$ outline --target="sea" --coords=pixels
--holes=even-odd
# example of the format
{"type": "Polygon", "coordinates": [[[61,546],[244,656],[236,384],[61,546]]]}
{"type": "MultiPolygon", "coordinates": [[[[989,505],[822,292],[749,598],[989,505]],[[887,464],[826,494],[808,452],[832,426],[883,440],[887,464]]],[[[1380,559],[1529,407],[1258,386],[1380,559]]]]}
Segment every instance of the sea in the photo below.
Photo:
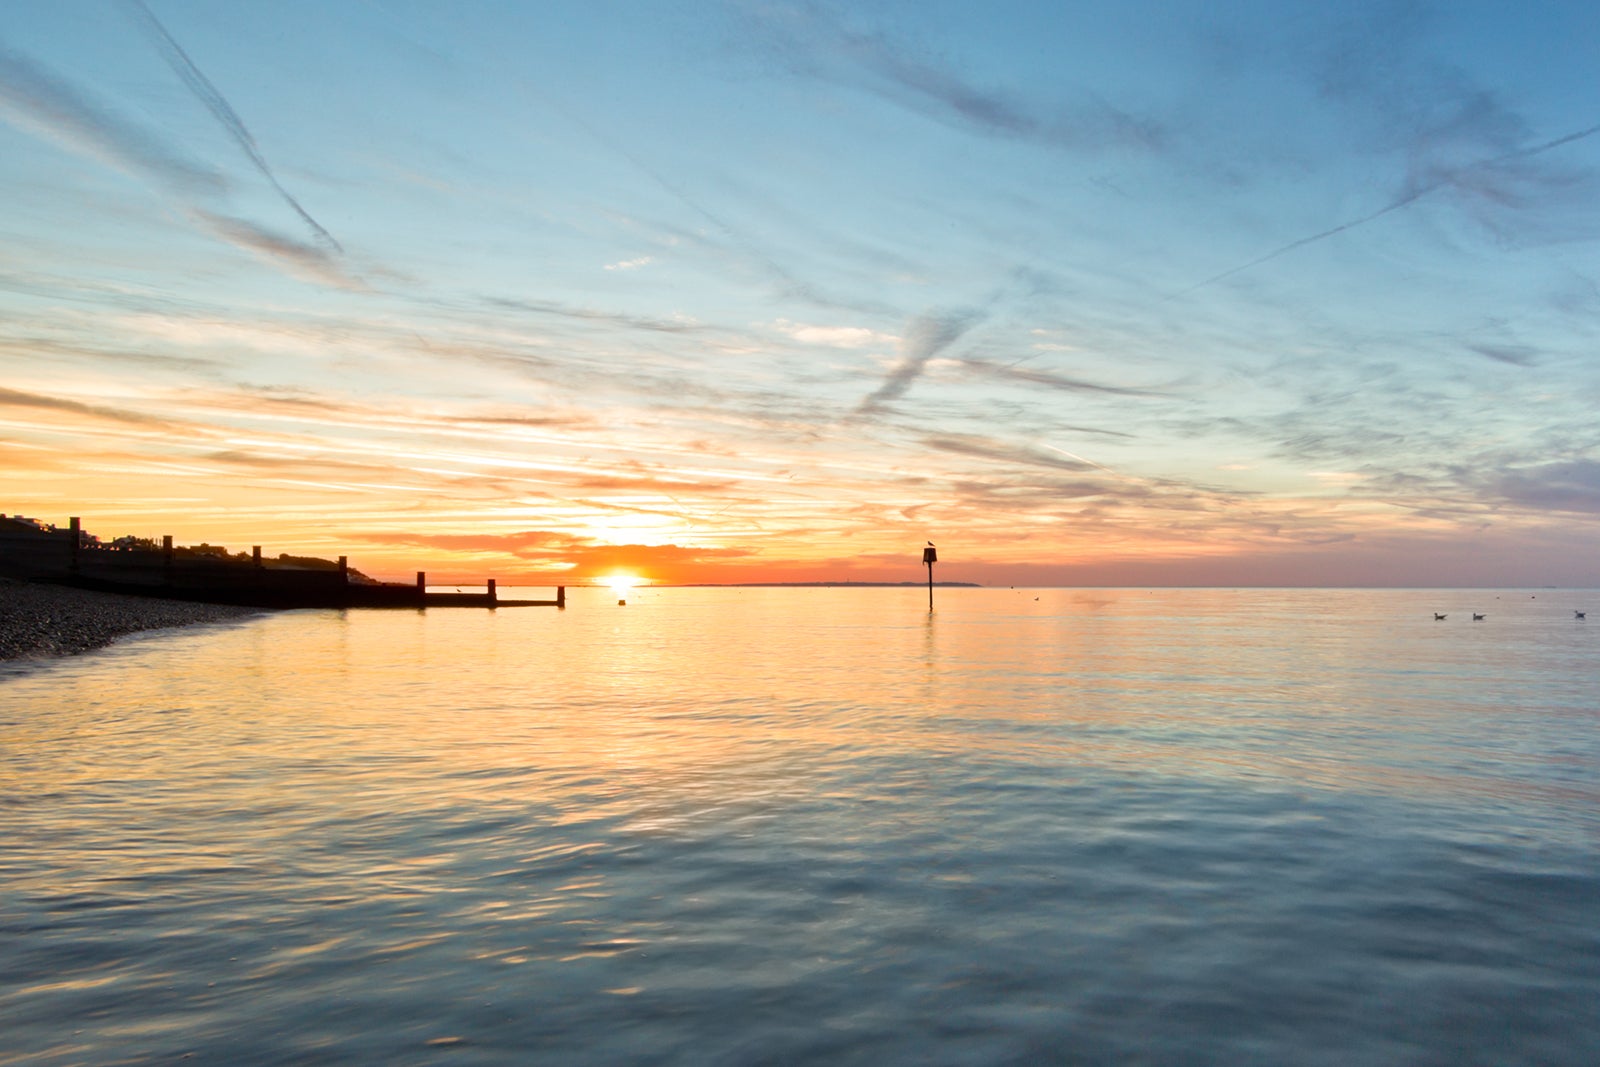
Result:
{"type": "Polygon", "coordinates": [[[889,1065],[909,1064],[1582,1065],[1600,1062],[1600,590],[936,589],[890,588],[714,588],[572,589],[567,608],[296,611],[134,637],[88,655],[0,668],[0,1064],[889,1065]]]}

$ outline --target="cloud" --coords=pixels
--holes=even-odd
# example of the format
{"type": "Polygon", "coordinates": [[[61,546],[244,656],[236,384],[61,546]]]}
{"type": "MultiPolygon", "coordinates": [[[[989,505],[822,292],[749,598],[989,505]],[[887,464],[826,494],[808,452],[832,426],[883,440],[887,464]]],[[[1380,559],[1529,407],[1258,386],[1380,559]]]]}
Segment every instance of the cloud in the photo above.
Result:
{"type": "Polygon", "coordinates": [[[336,288],[360,292],[371,291],[364,281],[347,273],[326,249],[304,243],[250,221],[194,207],[190,215],[216,236],[277,266],[299,278],[336,288]]]}
{"type": "MultiPolygon", "coordinates": [[[[1428,198],[1444,198],[1504,239],[1510,226],[1534,226],[1533,211],[1564,200],[1583,211],[1582,231],[1592,233],[1588,207],[1594,196],[1595,175],[1592,168],[1562,165],[1539,157],[1600,133],[1600,123],[1579,127],[1558,136],[1537,139],[1534,124],[1464,72],[1447,63],[1429,59],[1422,46],[1429,13],[1418,5],[1397,5],[1374,16],[1364,12],[1360,25],[1295,53],[1302,66],[1316,71],[1317,87],[1324,97],[1348,106],[1355,123],[1373,123],[1377,149],[1397,161],[1402,171],[1394,194],[1372,210],[1285,243],[1191,285],[1175,295],[1182,296],[1253,269],[1295,251],[1367,225],[1428,198]]],[[[1575,215],[1565,212],[1552,231],[1563,240],[1573,235],[1575,215]]]]}
{"type": "MultiPolygon", "coordinates": [[[[277,233],[258,224],[223,213],[212,206],[229,191],[230,185],[220,173],[183,157],[152,134],[94,104],[62,81],[18,54],[0,48],[0,110],[18,124],[90,158],[150,181],[185,204],[185,214],[204,231],[257,255],[301,279],[348,290],[361,291],[368,287],[340,266],[328,248],[312,246],[277,233]]],[[[301,214],[330,248],[339,247],[302,209],[301,214]]]]}
{"type": "Polygon", "coordinates": [[[1051,372],[1012,365],[1003,365],[976,359],[961,359],[954,361],[964,369],[974,374],[997,379],[1014,381],[1069,392],[1082,392],[1134,397],[1164,397],[1172,394],[1156,390],[1132,387],[1106,385],[1051,372]]]}
{"type": "Polygon", "coordinates": [[[1516,165],[1522,161],[1554,149],[1600,133],[1599,123],[1542,143],[1455,169],[1436,166],[1407,176],[1406,185],[1409,189],[1377,210],[1322,231],[1292,241],[1251,260],[1200,281],[1176,295],[1185,295],[1261,265],[1301,248],[1365,225],[1442,190],[1450,189],[1503,205],[1512,205],[1525,199],[1522,189],[1544,184],[1545,180],[1539,173],[1516,165]]]}
{"type": "Polygon", "coordinates": [[[502,309],[610,325],[618,325],[640,330],[667,333],[689,333],[703,328],[700,324],[688,319],[665,319],[633,315],[565,305],[554,302],[495,297],[489,297],[484,300],[488,305],[502,309]]]}
{"type": "Polygon", "coordinates": [[[0,48],[0,108],[12,121],[62,145],[129,174],[154,179],[166,187],[189,194],[202,193],[219,194],[227,189],[227,182],[218,172],[183,157],[150,133],[90,102],[62,81],[15,52],[0,48]]]}
{"type": "Polygon", "coordinates": [[[608,271],[630,271],[639,269],[654,262],[654,257],[646,255],[632,259],[620,261],[604,265],[604,269],[608,271]]]}
{"type": "Polygon", "coordinates": [[[1009,464],[1043,467],[1076,472],[1086,472],[1104,468],[1053,449],[1048,450],[1028,445],[1018,445],[974,435],[941,434],[922,438],[922,444],[939,451],[1000,461],[1009,464]]]}
{"type": "Polygon", "coordinates": [[[749,549],[678,545],[608,544],[592,539],[559,532],[531,530],[505,534],[424,534],[405,531],[383,531],[353,535],[359,539],[372,543],[409,546],[458,553],[506,555],[521,561],[550,566],[569,566],[575,572],[597,572],[617,568],[650,572],[687,565],[741,559],[755,554],[749,549]]]}
{"type": "Polygon", "coordinates": [[[545,428],[573,429],[580,428],[594,429],[602,425],[601,420],[588,412],[566,412],[552,415],[475,415],[471,414],[446,417],[444,421],[462,425],[519,427],[532,429],[545,428]]]}
{"type": "Polygon", "coordinates": [[[1536,365],[1539,354],[1537,350],[1527,346],[1520,345],[1475,343],[1466,346],[1471,350],[1491,360],[1516,366],[1528,367],[1536,365]]]}
{"type": "Polygon", "coordinates": [[[0,406],[21,407],[58,411],[89,416],[135,425],[171,429],[177,425],[170,420],[121,409],[89,404],[68,399],[25,392],[0,387],[0,406]]]}
{"type": "Polygon", "coordinates": [[[213,115],[279,195],[313,232],[320,241],[335,251],[343,251],[339,242],[305,210],[298,200],[283,187],[261,153],[253,136],[223,95],[198,68],[187,53],[141,0],[129,0],[130,5],[150,32],[169,65],[196,97],[213,115]]]}
{"type": "Polygon", "coordinates": [[[841,326],[819,326],[797,323],[784,319],[779,319],[773,324],[776,329],[802,343],[850,350],[899,344],[900,339],[893,335],[861,327],[841,326]]]}
{"type": "Polygon", "coordinates": [[[876,390],[863,399],[854,414],[860,416],[877,412],[884,404],[901,397],[922,374],[928,362],[957,341],[983,317],[976,311],[967,311],[951,314],[922,316],[911,322],[901,343],[902,357],[876,390]]]}
{"type": "Polygon", "coordinates": [[[1118,148],[1156,149],[1168,139],[1165,129],[1153,119],[1137,117],[1086,91],[1076,101],[1044,103],[1022,94],[976,85],[951,64],[935,60],[880,31],[851,29],[831,20],[813,7],[774,10],[766,26],[800,72],[865,89],[933,120],[987,137],[1026,141],[1075,150],[1118,148]]]}
{"type": "Polygon", "coordinates": [[[1584,459],[1551,463],[1509,471],[1494,480],[1492,487],[1509,502],[1543,511],[1573,512],[1600,515],[1600,461],[1584,459]]]}

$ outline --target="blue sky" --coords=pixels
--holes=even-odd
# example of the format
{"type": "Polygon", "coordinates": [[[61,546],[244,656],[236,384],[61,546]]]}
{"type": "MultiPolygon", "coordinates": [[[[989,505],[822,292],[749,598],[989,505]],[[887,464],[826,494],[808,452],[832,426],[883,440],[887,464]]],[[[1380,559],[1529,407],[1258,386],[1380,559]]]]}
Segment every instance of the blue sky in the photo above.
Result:
{"type": "Polygon", "coordinates": [[[1600,582],[1600,364],[1593,350],[1599,318],[1600,10],[1585,4],[1000,4],[146,3],[8,3],[0,19],[0,507],[94,528],[350,556],[368,569],[561,578],[624,566],[663,580],[917,577],[922,540],[938,540],[946,578],[1036,583],[1589,584],[1600,582]]]}

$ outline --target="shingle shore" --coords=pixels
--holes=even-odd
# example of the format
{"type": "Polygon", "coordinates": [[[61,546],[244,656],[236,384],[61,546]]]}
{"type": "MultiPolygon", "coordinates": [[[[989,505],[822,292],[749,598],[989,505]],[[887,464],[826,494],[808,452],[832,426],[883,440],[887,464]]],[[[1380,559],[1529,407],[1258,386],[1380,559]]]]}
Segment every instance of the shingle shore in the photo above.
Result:
{"type": "Polygon", "coordinates": [[[0,579],[0,661],[25,657],[70,655],[101,647],[124,635],[145,630],[212,622],[259,613],[261,609],[156,599],[98,592],[0,579]]]}

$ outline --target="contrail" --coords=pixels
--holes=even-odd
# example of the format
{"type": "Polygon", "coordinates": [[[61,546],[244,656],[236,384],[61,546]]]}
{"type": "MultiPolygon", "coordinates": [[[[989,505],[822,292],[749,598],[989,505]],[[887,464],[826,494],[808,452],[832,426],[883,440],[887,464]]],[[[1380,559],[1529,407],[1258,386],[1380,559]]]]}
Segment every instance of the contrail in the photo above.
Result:
{"type": "MultiPolygon", "coordinates": [[[[1187,295],[1215,283],[1258,266],[1302,247],[1366,224],[1411,204],[1449,184],[1451,179],[1447,177],[1422,187],[1369,214],[1318,233],[1293,241],[1250,261],[1208,278],[1176,293],[1174,297],[1187,295]]],[[[1512,152],[1480,162],[1467,169],[1478,169],[1536,155],[1590,136],[1600,131],[1600,123],[1587,128],[1541,144],[1512,152]]]]}
{"type": "Polygon", "coordinates": [[[1138,483],[1146,481],[1145,479],[1130,476],[1086,458],[1073,452],[1058,447],[1045,442],[1040,442],[1044,447],[1100,470],[1126,481],[1138,483]]]}
{"type": "Polygon", "coordinates": [[[860,402],[853,417],[859,417],[872,413],[886,401],[893,400],[904,394],[923,372],[927,363],[941,351],[953,344],[984,317],[984,312],[967,311],[956,314],[939,316],[929,315],[913,320],[902,343],[903,357],[874,392],[860,402]]]}
{"type": "Polygon", "coordinates": [[[237,143],[264,177],[321,241],[336,251],[344,251],[338,241],[305,210],[301,205],[280,183],[266,162],[249,130],[218,89],[210,82],[142,0],[127,0],[130,6],[144,22],[153,35],[169,65],[191,91],[207,108],[237,143]]]}

